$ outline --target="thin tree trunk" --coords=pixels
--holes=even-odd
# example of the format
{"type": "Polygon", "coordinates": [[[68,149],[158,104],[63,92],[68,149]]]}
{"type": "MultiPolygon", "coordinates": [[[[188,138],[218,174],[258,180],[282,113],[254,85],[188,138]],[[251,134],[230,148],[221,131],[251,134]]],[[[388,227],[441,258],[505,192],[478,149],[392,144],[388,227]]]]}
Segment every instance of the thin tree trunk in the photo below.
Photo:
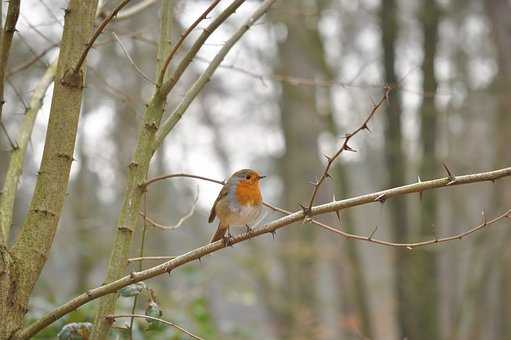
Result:
{"type": "MultiPolygon", "coordinates": [[[[312,339],[317,337],[318,325],[316,286],[317,279],[316,254],[316,228],[305,224],[299,225],[282,232],[287,247],[283,247],[280,256],[284,277],[279,296],[282,298],[278,305],[280,309],[277,313],[278,332],[277,337],[281,339],[312,339]]],[[[285,191],[283,202],[286,207],[292,208],[301,203],[306,205],[310,197],[312,188],[296,184],[308,179],[312,180],[321,170],[317,145],[320,126],[320,118],[317,112],[314,89],[294,86],[284,82],[281,86],[282,92],[279,102],[282,126],[286,145],[286,156],[279,165],[285,191]]],[[[305,51],[312,46],[306,27],[294,17],[285,15],[277,21],[287,27],[287,38],[279,44],[278,49],[280,63],[277,73],[309,78],[313,78],[318,66],[310,51],[297,54],[296,51],[305,51]]],[[[303,6],[303,2],[296,2],[299,7],[303,6]]]]}
{"type": "MultiPolygon", "coordinates": [[[[434,178],[440,168],[437,155],[438,113],[435,104],[435,95],[437,88],[437,82],[435,72],[435,61],[438,40],[439,10],[435,0],[428,0],[423,2],[419,15],[423,33],[423,50],[424,56],[422,65],[423,83],[423,95],[422,104],[420,108],[422,156],[420,168],[420,175],[422,179],[434,178]]],[[[437,339],[439,335],[438,304],[438,271],[437,254],[421,249],[414,253],[410,265],[411,274],[410,278],[414,292],[413,296],[415,327],[414,339],[437,339]]],[[[436,234],[435,226],[437,219],[437,202],[436,193],[429,192],[423,195],[420,208],[420,235],[433,238],[436,234]]]]}
{"type": "Polygon", "coordinates": [[[73,70],[92,31],[97,4],[95,0],[85,1],[71,0],[66,15],[56,78],[48,127],[42,161],[34,193],[27,216],[14,246],[9,250],[1,248],[0,279],[0,313],[3,317],[0,323],[0,338],[8,338],[22,326],[23,318],[28,310],[28,301],[35,284],[46,261],[51,247],[64,202],[73,155],[83,89],[84,67],[79,70],[73,70]]]}
{"type": "MultiPolygon", "coordinates": [[[[509,20],[511,12],[511,5],[508,1],[496,0],[489,0],[485,2],[487,12],[492,29],[493,37],[497,53],[498,74],[496,78],[496,92],[498,103],[495,121],[495,135],[496,139],[495,164],[511,164],[510,140],[509,136],[511,127],[511,96],[509,90],[511,87],[511,47],[510,43],[511,35],[511,21],[509,20]]],[[[502,300],[500,313],[501,337],[507,339],[511,338],[511,324],[508,319],[511,314],[511,256],[505,256],[502,267],[502,300]]],[[[511,195],[504,185],[494,186],[497,209],[501,209],[511,201],[511,195]]],[[[507,247],[503,247],[504,252],[507,247]]]]}
{"type": "MultiPolygon", "coordinates": [[[[402,120],[401,97],[399,91],[393,91],[386,107],[384,135],[385,141],[384,153],[388,176],[388,186],[392,187],[402,185],[406,178],[406,157],[403,149],[402,134],[403,136],[401,120],[402,120]]],[[[380,17],[382,32],[382,44],[384,56],[384,62],[385,84],[396,85],[398,81],[395,68],[396,58],[396,48],[399,30],[397,14],[397,5],[395,0],[382,0],[380,11],[380,17]]],[[[413,333],[413,320],[411,300],[406,287],[409,256],[402,249],[395,249],[395,260],[394,281],[398,316],[397,316],[400,338],[410,337],[413,333]]],[[[393,227],[393,239],[404,243],[408,238],[407,222],[408,218],[406,203],[402,198],[386,203],[390,211],[390,223],[393,227]]]]}

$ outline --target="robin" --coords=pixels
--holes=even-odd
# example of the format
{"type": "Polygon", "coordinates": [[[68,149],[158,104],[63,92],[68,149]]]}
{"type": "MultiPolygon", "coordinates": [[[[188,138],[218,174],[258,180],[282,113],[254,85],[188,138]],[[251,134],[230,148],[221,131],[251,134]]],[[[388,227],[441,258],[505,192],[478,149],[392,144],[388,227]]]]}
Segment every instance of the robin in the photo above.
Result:
{"type": "Polygon", "coordinates": [[[224,242],[228,243],[231,236],[229,228],[232,226],[246,226],[248,231],[250,231],[249,224],[255,222],[260,215],[262,210],[262,198],[259,183],[260,180],[267,176],[262,176],[256,171],[249,169],[244,169],[236,172],[229,178],[221,190],[212,207],[208,221],[210,224],[217,216],[219,220],[218,227],[210,242],[214,242],[224,238],[224,242]],[[227,231],[228,239],[224,236],[227,231]]]}

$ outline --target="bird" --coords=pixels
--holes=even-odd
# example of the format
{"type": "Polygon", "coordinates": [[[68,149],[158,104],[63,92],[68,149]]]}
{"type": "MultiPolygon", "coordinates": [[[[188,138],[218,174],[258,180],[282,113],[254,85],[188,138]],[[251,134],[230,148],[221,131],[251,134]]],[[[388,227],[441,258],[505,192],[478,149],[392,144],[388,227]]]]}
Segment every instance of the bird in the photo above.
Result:
{"type": "Polygon", "coordinates": [[[219,226],[209,242],[212,243],[222,239],[228,244],[232,236],[229,229],[232,226],[246,226],[248,232],[252,229],[248,225],[258,220],[263,208],[260,186],[260,180],[266,177],[261,175],[256,171],[251,169],[242,169],[231,175],[220,191],[212,207],[209,217],[208,222],[212,223],[217,216],[219,220],[219,226]],[[227,231],[228,237],[224,237],[227,231]]]}

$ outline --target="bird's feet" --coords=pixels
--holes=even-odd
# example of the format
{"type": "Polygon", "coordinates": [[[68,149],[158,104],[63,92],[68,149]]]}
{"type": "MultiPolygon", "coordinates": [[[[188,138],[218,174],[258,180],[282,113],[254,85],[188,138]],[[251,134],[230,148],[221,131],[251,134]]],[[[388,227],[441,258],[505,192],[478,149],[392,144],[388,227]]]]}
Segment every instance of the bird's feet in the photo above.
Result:
{"type": "Polygon", "coordinates": [[[246,231],[247,233],[251,233],[253,230],[248,224],[244,225],[246,226],[246,231]]]}
{"type": "Polygon", "coordinates": [[[223,236],[223,241],[225,246],[231,246],[233,245],[232,241],[233,237],[231,233],[230,232],[229,230],[227,233],[228,234],[223,236]]]}

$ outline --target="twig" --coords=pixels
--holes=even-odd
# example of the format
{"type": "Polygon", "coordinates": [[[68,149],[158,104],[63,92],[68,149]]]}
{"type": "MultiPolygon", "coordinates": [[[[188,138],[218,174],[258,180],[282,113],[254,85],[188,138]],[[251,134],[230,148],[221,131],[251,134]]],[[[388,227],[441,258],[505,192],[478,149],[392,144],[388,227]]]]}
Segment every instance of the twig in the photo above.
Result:
{"type": "Polygon", "coordinates": [[[55,48],[58,47],[58,44],[54,44],[49,46],[40,53],[37,55],[32,59],[24,63],[14,67],[7,75],[8,78],[19,72],[20,72],[28,68],[34,64],[39,60],[42,58],[49,52],[55,48]]]}
{"type": "Polygon", "coordinates": [[[327,160],[327,164],[322,174],[317,182],[313,184],[314,188],[309,202],[307,208],[304,208],[306,215],[309,215],[311,209],[314,203],[320,187],[321,185],[327,177],[330,177],[329,171],[332,165],[339,156],[345,151],[355,151],[348,144],[352,137],[353,137],[362,130],[366,130],[370,132],[368,125],[369,122],[388,97],[391,89],[391,87],[387,86],[384,89],[384,93],[380,100],[375,104],[370,112],[366,118],[363,122],[357,129],[352,132],[345,135],[343,143],[336,153],[332,156],[325,156],[327,160]]]}
{"type": "MultiPolygon", "coordinates": [[[[481,229],[497,222],[505,218],[511,218],[511,208],[497,217],[489,221],[485,221],[483,210],[483,220],[480,224],[461,233],[442,238],[436,238],[424,241],[408,243],[398,243],[375,239],[373,237],[378,228],[377,225],[368,236],[363,236],[346,232],[343,231],[321,222],[314,219],[310,219],[310,222],[319,226],[324,229],[335,233],[348,239],[364,241],[390,247],[405,248],[412,250],[413,248],[425,246],[438,243],[442,243],[457,239],[459,240],[481,229]]],[[[265,206],[275,211],[288,215],[292,214],[292,212],[271,205],[267,203],[264,203],[265,206]]]]}
{"type": "Polygon", "coordinates": [[[114,320],[117,318],[142,318],[161,322],[162,323],[173,327],[177,329],[195,339],[201,340],[205,340],[204,339],[188,331],[182,327],[178,325],[168,321],[158,318],[140,314],[127,314],[123,315],[110,315],[106,316],[107,319],[111,319],[114,320]]]}
{"type": "Polygon", "coordinates": [[[145,257],[140,257],[130,258],[128,259],[128,263],[136,262],[140,261],[153,260],[168,260],[173,259],[177,256],[147,256],[145,257]]]}
{"type": "MultiPolygon", "coordinates": [[[[85,304],[100,297],[117,291],[121,288],[133,283],[139,282],[171,271],[187,263],[197,260],[226,247],[224,241],[220,240],[195,249],[174,258],[164,263],[139,272],[134,272],[119,279],[90,290],[70,300],[30,325],[19,331],[16,335],[23,338],[29,338],[44,328],[68,313],[85,304]]],[[[310,214],[314,216],[352,207],[374,203],[374,199],[382,194],[389,198],[448,186],[449,178],[440,178],[433,180],[420,182],[343,200],[320,205],[312,208],[310,214]]],[[[272,233],[276,230],[303,220],[305,216],[304,211],[298,211],[273,221],[259,228],[254,228],[248,233],[243,233],[230,239],[231,246],[263,234],[272,233]]],[[[511,167],[498,170],[461,176],[457,176],[457,182],[451,186],[488,181],[494,181],[501,178],[511,176],[511,167]]],[[[508,210],[508,214],[504,217],[511,218],[511,214],[508,210]]]]}
{"type": "Polygon", "coordinates": [[[210,35],[238,9],[246,0],[233,0],[233,2],[206,27],[199,36],[179,63],[176,68],[168,78],[161,86],[160,90],[161,94],[165,96],[169,94],[180,78],[186,70],[206,41],[210,35]]]}
{"type": "Polygon", "coordinates": [[[134,67],[138,74],[140,74],[142,78],[154,85],[156,85],[156,83],[146,75],[144,73],[138,66],[131,57],[128,52],[124,45],[115,32],[112,32],[112,34],[117,42],[118,42],[121,48],[125,55],[128,59],[132,66],[134,67]]]}
{"type": "Polygon", "coordinates": [[[14,34],[16,31],[15,27],[19,16],[20,8],[20,0],[10,0],[7,13],[5,20],[5,24],[2,32],[1,33],[0,60],[0,121],[2,117],[2,113],[4,102],[4,82],[10,50],[14,34]]]}
{"type": "Polygon", "coordinates": [[[192,205],[190,209],[185,215],[180,218],[176,224],[172,225],[163,225],[155,221],[148,217],[145,213],[141,211],[140,215],[144,217],[144,220],[148,222],[154,227],[165,230],[174,230],[180,228],[184,222],[192,216],[195,210],[198,200],[199,195],[199,191],[198,187],[197,187],[194,199],[192,205]]]}
{"type": "Polygon", "coordinates": [[[182,44],[186,38],[197,26],[200,22],[206,18],[209,13],[213,10],[220,1],[221,0],[214,0],[202,14],[190,25],[186,31],[181,34],[180,38],[166,58],[161,69],[158,81],[159,86],[163,83],[166,71],[171,61],[175,54],[182,44]]]}
{"type": "Polygon", "coordinates": [[[73,68],[73,73],[77,73],[83,64],[86,58],[88,53],[96,40],[106,27],[112,20],[115,16],[123,7],[127,5],[130,0],[122,0],[112,12],[108,17],[106,17],[96,29],[93,34],[89,41],[87,42],[86,47],[82,53],[77,63],[73,68]]]}
{"type": "Polygon", "coordinates": [[[202,176],[194,175],[183,173],[177,173],[179,174],[174,174],[159,176],[151,179],[142,184],[143,187],[146,188],[150,185],[158,181],[179,177],[192,178],[199,179],[216,183],[222,185],[226,184],[225,183],[224,181],[217,180],[209,178],[202,176]]]}

